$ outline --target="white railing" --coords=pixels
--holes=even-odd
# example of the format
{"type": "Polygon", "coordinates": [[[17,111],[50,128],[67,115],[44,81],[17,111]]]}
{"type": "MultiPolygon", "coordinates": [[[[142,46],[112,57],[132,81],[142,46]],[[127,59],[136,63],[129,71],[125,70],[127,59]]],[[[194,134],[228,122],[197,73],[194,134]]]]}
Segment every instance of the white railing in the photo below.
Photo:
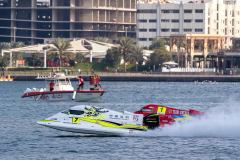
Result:
{"type": "Polygon", "coordinates": [[[162,70],[162,72],[216,72],[216,69],[214,68],[169,68],[163,67],[162,70]]]}

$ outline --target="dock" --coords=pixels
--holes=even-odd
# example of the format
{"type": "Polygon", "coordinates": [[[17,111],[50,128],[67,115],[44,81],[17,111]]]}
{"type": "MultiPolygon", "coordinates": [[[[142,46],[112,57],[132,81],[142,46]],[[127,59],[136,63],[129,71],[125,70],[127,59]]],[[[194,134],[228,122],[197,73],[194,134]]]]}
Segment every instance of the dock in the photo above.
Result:
{"type": "MultiPolygon", "coordinates": [[[[127,81],[148,82],[201,82],[205,81],[218,82],[240,82],[240,75],[227,75],[207,74],[198,74],[200,73],[194,74],[177,74],[169,73],[165,74],[159,73],[114,73],[109,73],[103,72],[105,73],[96,73],[101,77],[101,81],[127,81]]],[[[38,76],[30,75],[15,75],[13,77],[15,81],[42,81],[40,80],[35,78],[38,76]]],[[[83,74],[84,79],[87,81],[89,80],[89,75],[85,75],[83,74]]]]}

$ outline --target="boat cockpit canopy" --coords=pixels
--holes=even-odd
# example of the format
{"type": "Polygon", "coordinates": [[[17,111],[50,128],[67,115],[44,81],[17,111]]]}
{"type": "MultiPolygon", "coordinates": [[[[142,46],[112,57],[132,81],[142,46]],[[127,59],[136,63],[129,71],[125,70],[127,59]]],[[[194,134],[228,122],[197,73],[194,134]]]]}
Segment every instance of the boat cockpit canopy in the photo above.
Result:
{"type": "Polygon", "coordinates": [[[85,112],[81,110],[77,110],[69,109],[70,110],[66,110],[60,113],[68,114],[77,115],[81,115],[85,113],[85,112]]]}

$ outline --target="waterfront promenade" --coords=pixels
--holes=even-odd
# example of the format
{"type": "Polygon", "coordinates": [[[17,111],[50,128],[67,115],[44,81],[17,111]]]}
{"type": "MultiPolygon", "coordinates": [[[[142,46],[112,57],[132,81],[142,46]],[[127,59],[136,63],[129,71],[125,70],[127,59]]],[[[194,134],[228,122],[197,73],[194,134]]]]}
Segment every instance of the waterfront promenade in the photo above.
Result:
{"type": "MultiPolygon", "coordinates": [[[[213,74],[207,73],[141,73],[128,73],[122,73],[102,72],[98,72],[96,73],[100,76],[102,81],[141,81],[148,82],[146,81],[153,82],[192,82],[196,81],[203,82],[201,81],[224,82],[240,82],[240,75],[219,75],[212,73],[213,74]]],[[[36,80],[37,74],[36,72],[32,73],[28,72],[24,73],[24,72],[20,74],[12,74],[15,80],[18,81],[32,81],[36,80]]],[[[88,80],[89,74],[87,73],[83,73],[82,76],[86,79],[84,80],[88,80]]],[[[39,75],[49,75],[46,73],[39,73],[39,75]]],[[[74,75],[78,76],[77,72],[70,75],[74,75]]]]}

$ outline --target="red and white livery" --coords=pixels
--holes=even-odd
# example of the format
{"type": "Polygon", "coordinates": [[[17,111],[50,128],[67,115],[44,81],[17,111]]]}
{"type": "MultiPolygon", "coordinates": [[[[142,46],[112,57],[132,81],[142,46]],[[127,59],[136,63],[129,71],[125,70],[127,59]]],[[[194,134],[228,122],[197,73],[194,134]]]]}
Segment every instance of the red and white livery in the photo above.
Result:
{"type": "Polygon", "coordinates": [[[191,109],[179,109],[166,106],[162,105],[154,104],[149,104],[145,106],[140,110],[133,113],[138,114],[142,114],[144,118],[143,123],[144,121],[144,125],[150,127],[148,128],[164,127],[165,125],[169,125],[173,124],[178,121],[188,120],[189,119],[194,116],[199,116],[203,114],[204,113],[197,110],[191,109]]]}

